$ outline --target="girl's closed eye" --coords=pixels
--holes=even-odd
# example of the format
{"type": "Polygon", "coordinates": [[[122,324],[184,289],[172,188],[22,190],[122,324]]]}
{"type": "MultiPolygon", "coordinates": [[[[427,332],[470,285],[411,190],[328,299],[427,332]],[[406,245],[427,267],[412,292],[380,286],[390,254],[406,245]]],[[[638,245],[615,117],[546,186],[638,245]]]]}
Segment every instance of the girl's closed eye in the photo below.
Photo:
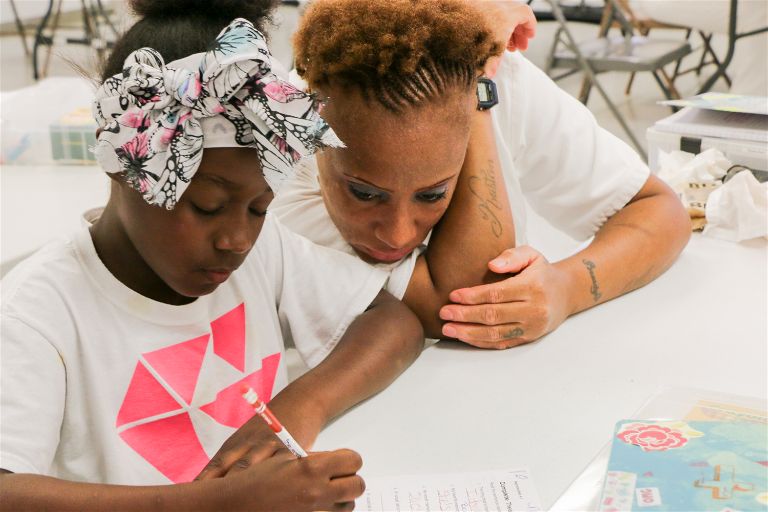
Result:
{"type": "Polygon", "coordinates": [[[220,206],[215,207],[206,205],[207,206],[202,206],[191,202],[191,204],[196,213],[206,216],[212,216],[220,212],[224,207],[220,206]]]}
{"type": "Polygon", "coordinates": [[[446,198],[448,189],[447,185],[438,188],[418,193],[415,196],[416,200],[421,202],[434,203],[446,198]]]}

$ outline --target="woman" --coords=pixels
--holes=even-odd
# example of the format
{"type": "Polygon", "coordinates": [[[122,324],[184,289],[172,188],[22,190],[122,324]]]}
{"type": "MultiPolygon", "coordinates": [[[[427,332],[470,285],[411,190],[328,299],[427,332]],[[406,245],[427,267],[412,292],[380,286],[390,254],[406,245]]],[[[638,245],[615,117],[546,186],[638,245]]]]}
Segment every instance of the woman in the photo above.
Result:
{"type": "MultiPolygon", "coordinates": [[[[478,264],[473,244],[441,249],[452,254],[421,273],[415,257],[433,226],[448,236],[452,216],[470,215],[472,209],[459,213],[447,207],[455,181],[440,181],[459,166],[468,144],[470,154],[478,137],[469,142],[462,131],[474,106],[474,87],[466,87],[463,74],[473,69],[477,76],[494,52],[476,45],[478,25],[489,30],[482,4],[456,0],[316,0],[308,10],[295,37],[296,68],[311,90],[325,100],[324,116],[348,147],[328,150],[305,163],[297,178],[283,189],[270,208],[292,229],[323,245],[349,250],[372,262],[395,263],[395,281],[409,281],[389,288],[419,314],[429,336],[455,338],[478,347],[505,348],[535,340],[558,327],[568,316],[647,284],[669,267],[690,238],[689,219],[676,197],[624,143],[597,125],[589,110],[565,93],[519,53],[504,53],[496,75],[500,105],[491,109],[492,135],[487,147],[495,144],[515,223],[500,222],[507,234],[514,227],[516,247],[505,251],[487,266],[505,279],[478,287],[454,289],[447,295],[451,303],[441,307],[425,290],[424,278],[478,264]],[[524,200],[552,224],[577,239],[595,238],[588,246],[570,257],[552,264],[526,243],[524,200]],[[441,322],[432,321],[437,310],[441,322]]],[[[490,186],[474,206],[480,214],[478,223],[468,218],[454,224],[470,230],[489,218],[500,221],[492,207],[504,198],[490,186]]],[[[473,183],[493,184],[492,175],[473,183]]]]}

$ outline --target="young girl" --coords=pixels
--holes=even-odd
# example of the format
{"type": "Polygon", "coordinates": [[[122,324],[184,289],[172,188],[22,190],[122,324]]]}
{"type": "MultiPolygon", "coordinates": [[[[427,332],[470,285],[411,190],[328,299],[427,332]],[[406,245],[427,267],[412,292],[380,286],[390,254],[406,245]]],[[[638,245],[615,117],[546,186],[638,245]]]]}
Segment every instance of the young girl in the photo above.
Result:
{"type": "Polygon", "coordinates": [[[272,2],[136,1],[133,6],[143,18],[115,45],[93,106],[99,129],[96,157],[113,182],[109,202],[93,224],[63,241],[50,244],[11,272],[3,282],[0,455],[0,506],[4,510],[346,510],[363,490],[359,455],[347,450],[292,458],[239,394],[245,383],[266,400],[298,442],[309,448],[320,429],[333,417],[386,385],[416,358],[424,340],[419,322],[403,304],[380,291],[387,275],[353,257],[316,246],[284,229],[266,210],[273,193],[298,158],[339,140],[317,114],[313,99],[289,86],[277,73],[260,31],[242,15],[258,24],[272,2]],[[282,340],[291,337],[314,368],[288,386],[282,340]],[[252,448],[233,459],[208,460],[225,442],[239,444],[247,436],[252,448]],[[205,467],[218,478],[191,481],[205,467]]]}

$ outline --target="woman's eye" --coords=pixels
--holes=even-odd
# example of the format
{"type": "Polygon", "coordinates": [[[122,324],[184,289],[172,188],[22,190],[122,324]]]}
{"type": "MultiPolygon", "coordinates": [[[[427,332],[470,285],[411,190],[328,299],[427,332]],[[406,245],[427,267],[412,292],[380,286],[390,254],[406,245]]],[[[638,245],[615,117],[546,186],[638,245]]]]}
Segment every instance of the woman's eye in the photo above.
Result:
{"type": "Polygon", "coordinates": [[[426,192],[417,194],[416,198],[420,201],[429,203],[433,203],[445,198],[447,194],[447,189],[442,189],[444,190],[426,192]]]}
{"type": "Polygon", "coordinates": [[[371,191],[359,188],[353,185],[349,185],[349,189],[353,196],[362,201],[372,201],[376,199],[381,197],[381,194],[371,191]]]}
{"type": "Polygon", "coordinates": [[[219,212],[221,209],[221,207],[215,208],[214,209],[206,208],[201,207],[193,203],[191,203],[193,207],[194,210],[198,213],[202,215],[208,216],[212,216],[219,212]]]}
{"type": "Polygon", "coordinates": [[[253,208],[250,208],[249,210],[251,214],[252,214],[258,217],[263,217],[268,213],[265,211],[261,211],[257,209],[253,208]]]}

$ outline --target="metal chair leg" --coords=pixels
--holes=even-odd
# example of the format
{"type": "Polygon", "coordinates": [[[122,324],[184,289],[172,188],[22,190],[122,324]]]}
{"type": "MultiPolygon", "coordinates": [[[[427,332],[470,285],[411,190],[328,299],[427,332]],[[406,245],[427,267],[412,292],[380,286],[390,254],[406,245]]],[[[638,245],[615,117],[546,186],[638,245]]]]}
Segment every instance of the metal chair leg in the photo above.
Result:
{"type": "Polygon", "coordinates": [[[10,0],[10,5],[13,13],[14,19],[15,24],[21,40],[25,56],[30,57],[30,51],[29,46],[26,39],[26,31],[24,25],[19,16],[16,7],[15,0],[10,0]]]}
{"type": "Polygon", "coordinates": [[[730,0],[729,26],[728,43],[728,48],[726,56],[722,62],[717,67],[717,69],[713,75],[709,77],[705,83],[697,93],[700,94],[708,92],[719,78],[725,75],[725,71],[729,65],[734,55],[736,41],[738,37],[736,33],[737,11],[737,0],[730,0]]]}
{"type": "Polygon", "coordinates": [[[567,26],[567,23],[562,12],[556,0],[547,0],[552,8],[553,14],[560,25],[568,40],[567,42],[570,48],[574,53],[580,66],[585,74],[600,94],[638,152],[643,159],[647,159],[647,153],[634,134],[624,118],[601,85],[596,79],[596,75],[594,71],[582,54],[575,39],[567,26]]]}
{"type": "Polygon", "coordinates": [[[38,67],[38,50],[40,45],[44,43],[44,39],[43,32],[45,29],[52,12],[54,4],[54,0],[49,0],[49,3],[46,12],[43,17],[36,30],[32,54],[33,74],[33,78],[37,81],[40,77],[40,73],[38,67]]]}

